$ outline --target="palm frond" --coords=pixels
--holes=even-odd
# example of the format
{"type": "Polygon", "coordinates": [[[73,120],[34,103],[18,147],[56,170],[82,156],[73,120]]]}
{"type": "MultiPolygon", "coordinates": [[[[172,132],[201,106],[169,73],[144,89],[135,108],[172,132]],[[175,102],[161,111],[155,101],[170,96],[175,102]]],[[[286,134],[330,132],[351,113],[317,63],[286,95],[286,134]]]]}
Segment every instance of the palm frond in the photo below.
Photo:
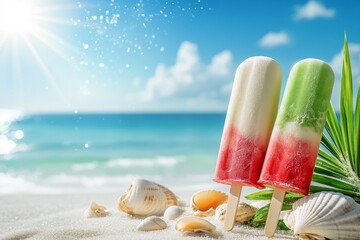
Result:
{"type": "MultiPolygon", "coordinates": [[[[265,223],[268,213],[270,204],[268,204],[263,207],[257,210],[254,216],[248,223],[250,225],[256,227],[262,227],[266,224],[265,223]]],[[[289,228],[284,224],[282,220],[279,220],[278,225],[278,229],[281,230],[289,230],[289,228]]],[[[288,210],[292,209],[292,205],[287,204],[283,204],[282,209],[283,211],[288,210]]]]}
{"type": "Polygon", "coordinates": [[[345,146],[343,146],[343,144],[341,136],[341,130],[337,120],[336,114],[334,109],[331,103],[327,113],[327,118],[325,126],[326,131],[329,135],[334,144],[333,145],[331,141],[326,141],[324,140],[328,140],[325,134],[323,134],[322,140],[321,144],[337,157],[341,155],[346,151],[345,146]]]}
{"type": "Polygon", "coordinates": [[[353,124],[353,101],[352,80],[352,76],[350,58],[347,41],[346,35],[345,33],[344,42],[345,42],[343,52],[343,60],[341,81],[340,100],[340,115],[342,136],[342,140],[345,146],[346,151],[344,157],[350,160],[353,169],[355,170],[358,168],[354,164],[354,146],[353,137],[354,133],[353,124]]]}
{"type": "MultiPolygon", "coordinates": [[[[273,194],[273,190],[272,189],[270,190],[263,190],[249,194],[246,196],[244,197],[248,200],[271,200],[273,194]]],[[[285,194],[284,203],[290,205],[294,202],[303,197],[303,195],[295,193],[288,192],[285,194]]]]}
{"type": "Polygon", "coordinates": [[[320,166],[325,165],[327,165],[327,167],[345,175],[347,175],[346,170],[342,164],[332,155],[328,154],[328,153],[321,149],[319,149],[319,154],[318,152],[319,159],[318,157],[317,162],[320,166]]]}
{"type": "Polygon", "coordinates": [[[360,85],[357,94],[356,106],[354,115],[353,102],[352,75],[350,57],[346,33],[344,37],[343,60],[340,93],[340,124],[337,118],[332,104],[327,115],[326,125],[321,144],[322,148],[320,148],[313,177],[312,192],[322,191],[327,188],[333,191],[341,192],[352,197],[360,204],[360,173],[360,155],[359,151],[360,135],[360,85]]]}
{"type": "Polygon", "coordinates": [[[357,174],[360,178],[360,116],[360,82],[358,86],[356,105],[354,121],[355,121],[354,129],[355,143],[354,142],[355,150],[355,160],[357,164],[357,174]]]}

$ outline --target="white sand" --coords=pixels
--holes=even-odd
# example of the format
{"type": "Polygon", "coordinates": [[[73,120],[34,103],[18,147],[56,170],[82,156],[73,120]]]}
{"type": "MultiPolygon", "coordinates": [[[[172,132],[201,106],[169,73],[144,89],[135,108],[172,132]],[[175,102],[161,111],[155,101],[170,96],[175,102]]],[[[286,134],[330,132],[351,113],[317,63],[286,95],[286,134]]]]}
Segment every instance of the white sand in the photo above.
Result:
{"type": "MultiPolygon", "coordinates": [[[[185,238],[192,239],[267,239],[263,234],[263,230],[240,225],[236,225],[232,232],[224,232],[222,228],[222,223],[213,217],[206,218],[217,226],[218,237],[202,236],[185,236],[173,228],[176,221],[167,221],[168,225],[168,229],[157,231],[145,232],[137,231],[136,227],[143,219],[130,216],[117,210],[116,205],[116,201],[119,194],[101,193],[95,194],[40,195],[39,195],[6,195],[0,196],[0,228],[1,230],[0,239],[42,239],[46,240],[69,239],[175,239],[181,239],[185,238]],[[86,218],[83,216],[84,210],[89,206],[91,199],[105,206],[112,212],[112,215],[104,218],[86,218]]],[[[277,232],[274,239],[294,239],[291,233],[277,232]]],[[[187,200],[189,196],[189,192],[179,195],[182,199],[187,200]]],[[[190,208],[187,213],[190,214],[190,208]]]]}

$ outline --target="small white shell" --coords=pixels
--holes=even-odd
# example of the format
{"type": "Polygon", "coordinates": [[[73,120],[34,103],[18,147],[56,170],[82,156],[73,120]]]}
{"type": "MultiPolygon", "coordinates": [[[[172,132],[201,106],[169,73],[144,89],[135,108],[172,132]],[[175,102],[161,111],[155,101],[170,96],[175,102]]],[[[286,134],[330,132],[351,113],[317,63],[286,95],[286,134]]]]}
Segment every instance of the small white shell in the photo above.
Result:
{"type": "Polygon", "coordinates": [[[142,221],[137,227],[136,230],[141,231],[149,231],[165,229],[167,226],[166,222],[159,217],[155,216],[150,216],[142,221]]]}
{"type": "Polygon", "coordinates": [[[216,227],[212,224],[206,220],[198,217],[192,216],[187,216],[180,219],[179,219],[175,225],[175,229],[185,234],[205,233],[213,235],[216,231],[216,227]]]}
{"type": "Polygon", "coordinates": [[[177,218],[181,215],[183,214],[184,210],[184,209],[178,206],[172,206],[168,207],[164,213],[164,218],[168,220],[173,220],[177,218]]]}
{"type": "Polygon", "coordinates": [[[251,204],[249,205],[255,208],[259,209],[269,204],[270,202],[270,200],[258,200],[256,201],[252,201],[248,204],[251,204]]]}
{"type": "Polygon", "coordinates": [[[110,213],[104,206],[100,205],[93,201],[90,204],[89,208],[85,210],[84,215],[87,218],[104,217],[110,214],[110,213]]]}
{"type": "Polygon", "coordinates": [[[163,215],[165,210],[170,206],[179,204],[177,196],[171,191],[165,187],[153,182],[142,179],[136,179],[128,188],[126,192],[122,194],[118,200],[118,209],[131,215],[144,216],[150,216],[155,215],[159,216],[163,215]]]}
{"type": "MultiPolygon", "coordinates": [[[[258,209],[246,203],[243,202],[238,205],[238,206],[235,219],[236,222],[244,223],[252,218],[257,210],[258,209]]],[[[227,208],[227,204],[226,203],[217,207],[216,211],[215,216],[217,219],[222,221],[224,220],[227,208]]]]}
{"type": "Polygon", "coordinates": [[[292,211],[288,212],[284,217],[284,222],[288,227],[294,231],[294,234],[306,239],[360,239],[360,205],[356,203],[353,199],[340,193],[330,192],[319,192],[303,198],[295,202],[292,207],[292,211]]]}
{"type": "Polygon", "coordinates": [[[215,209],[220,205],[227,201],[228,197],[226,193],[216,190],[202,190],[192,195],[190,202],[191,207],[194,212],[194,215],[202,217],[211,216],[215,215],[215,209]]]}

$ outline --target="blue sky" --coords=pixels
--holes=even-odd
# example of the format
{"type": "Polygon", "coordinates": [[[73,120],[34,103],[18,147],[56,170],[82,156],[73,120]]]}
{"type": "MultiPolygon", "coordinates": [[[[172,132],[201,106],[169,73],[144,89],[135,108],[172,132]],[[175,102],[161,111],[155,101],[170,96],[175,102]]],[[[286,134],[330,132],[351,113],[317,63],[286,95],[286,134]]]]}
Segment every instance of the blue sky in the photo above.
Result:
{"type": "Polygon", "coordinates": [[[282,66],[284,87],[291,67],[296,61],[310,57],[319,58],[331,64],[337,77],[332,99],[335,107],[339,106],[339,79],[341,68],[343,33],[346,27],[353,64],[354,86],[357,90],[360,77],[360,26],[358,22],[360,2],[352,0],[338,1],[238,1],[234,0],[156,1],[105,0],[101,1],[71,0],[58,1],[52,0],[14,0],[15,6],[8,6],[10,1],[0,0],[2,10],[8,12],[0,17],[0,109],[14,109],[33,112],[141,112],[226,111],[232,82],[236,66],[246,58],[256,55],[264,55],[276,59],[282,66]]]}

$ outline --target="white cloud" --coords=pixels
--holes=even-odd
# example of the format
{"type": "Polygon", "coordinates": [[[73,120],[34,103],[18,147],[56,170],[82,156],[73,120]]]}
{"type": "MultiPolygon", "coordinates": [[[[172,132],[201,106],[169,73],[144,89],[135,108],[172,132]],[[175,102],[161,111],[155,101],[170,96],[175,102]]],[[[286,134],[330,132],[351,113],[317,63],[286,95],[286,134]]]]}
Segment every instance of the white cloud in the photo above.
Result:
{"type": "Polygon", "coordinates": [[[325,6],[318,2],[313,0],[309,0],[305,5],[301,6],[295,6],[295,12],[294,19],[297,20],[307,19],[310,20],[317,18],[331,18],[335,16],[336,12],[334,9],[326,8],[325,6]]]}
{"type": "MultiPolygon", "coordinates": [[[[343,48],[340,52],[334,55],[330,63],[330,64],[334,71],[335,75],[335,80],[333,92],[332,97],[332,105],[333,103],[335,109],[339,111],[340,101],[340,83],[342,67],[343,55],[343,48]]],[[[354,43],[349,43],[349,48],[353,80],[353,86],[354,102],[355,100],[356,94],[358,90],[358,87],[360,83],[360,44],[354,43]]]]}
{"type": "Polygon", "coordinates": [[[267,48],[271,48],[283,45],[287,45],[290,41],[290,38],[288,34],[284,31],[280,32],[270,32],[265,35],[260,39],[259,43],[261,47],[267,48]]]}
{"type": "Polygon", "coordinates": [[[197,99],[202,99],[217,100],[230,92],[224,91],[223,87],[227,85],[231,82],[233,75],[233,57],[231,51],[225,50],[214,56],[209,64],[202,63],[198,51],[197,45],[193,43],[185,41],[181,45],[178,51],[175,64],[171,66],[167,66],[161,63],[156,67],[155,74],[147,80],[145,88],[141,93],[141,99],[148,101],[158,99],[182,99],[192,103],[197,99]]]}

